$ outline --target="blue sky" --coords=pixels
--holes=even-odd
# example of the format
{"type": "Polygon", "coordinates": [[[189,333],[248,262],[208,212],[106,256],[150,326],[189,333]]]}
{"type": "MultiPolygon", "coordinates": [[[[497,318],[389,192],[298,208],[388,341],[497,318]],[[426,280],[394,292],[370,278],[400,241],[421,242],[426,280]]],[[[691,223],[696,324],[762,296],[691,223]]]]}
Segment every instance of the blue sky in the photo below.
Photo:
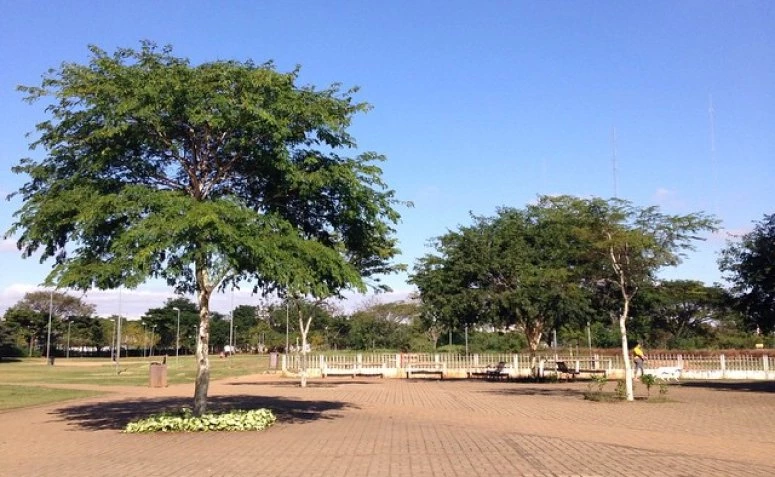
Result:
{"type": "MultiPolygon", "coordinates": [[[[617,2],[613,1],[354,1],[110,2],[88,1],[32,2],[0,0],[0,192],[4,196],[20,187],[26,178],[12,174],[9,168],[28,154],[26,133],[45,117],[42,104],[27,105],[15,88],[18,84],[37,85],[44,71],[65,61],[86,62],[88,43],[110,51],[119,46],[136,47],[143,38],[174,46],[176,54],[198,62],[219,59],[274,60],[281,71],[302,65],[301,82],[323,86],[335,82],[362,87],[358,97],[375,108],[357,119],[352,129],[361,149],[385,153],[384,177],[401,199],[413,201],[416,207],[404,210],[398,233],[403,253],[399,260],[410,265],[427,251],[427,240],[468,222],[469,211],[490,216],[499,205],[521,207],[540,194],[621,197],[640,205],[660,205],[666,212],[680,214],[703,210],[718,215],[726,231],[710,237],[681,267],[664,272],[664,277],[721,281],[715,258],[728,232],[746,231],[766,213],[774,213],[770,191],[775,174],[772,158],[775,148],[775,60],[775,6],[772,2],[694,1],[617,2]]],[[[21,259],[11,240],[0,243],[0,313],[41,282],[51,265],[21,259]]],[[[123,292],[122,314],[138,315],[172,295],[163,285],[151,283],[138,290],[123,292]]],[[[118,313],[117,292],[90,292],[86,298],[103,314],[118,313]]],[[[10,200],[0,209],[0,229],[6,232],[20,203],[10,200]]],[[[386,279],[400,297],[411,291],[404,274],[386,279]]],[[[231,296],[218,296],[214,308],[225,312],[231,305],[231,296]]],[[[238,292],[235,302],[254,304],[257,299],[238,292]]]]}

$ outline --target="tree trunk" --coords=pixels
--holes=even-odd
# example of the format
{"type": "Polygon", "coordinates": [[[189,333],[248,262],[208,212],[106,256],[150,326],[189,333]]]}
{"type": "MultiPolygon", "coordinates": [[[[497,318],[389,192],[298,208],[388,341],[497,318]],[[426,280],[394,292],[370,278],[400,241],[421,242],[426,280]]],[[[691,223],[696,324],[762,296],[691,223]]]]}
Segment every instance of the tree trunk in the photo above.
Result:
{"type": "Polygon", "coordinates": [[[300,312],[299,319],[300,331],[302,339],[301,367],[300,378],[300,387],[305,388],[307,384],[307,336],[310,325],[312,318],[312,314],[308,319],[305,327],[302,316],[300,312]]]}
{"type": "Polygon", "coordinates": [[[207,399],[210,375],[209,359],[208,355],[209,347],[209,303],[211,290],[206,278],[206,274],[203,269],[197,268],[197,280],[199,283],[199,307],[200,321],[196,343],[197,373],[195,384],[193,414],[199,416],[206,412],[207,408],[207,399]]]}
{"type": "Polygon", "coordinates": [[[626,320],[628,316],[629,308],[629,299],[625,297],[623,312],[619,319],[619,324],[622,343],[622,353],[625,370],[625,377],[626,397],[627,401],[634,401],[633,382],[633,375],[630,361],[626,328],[626,320]]]}

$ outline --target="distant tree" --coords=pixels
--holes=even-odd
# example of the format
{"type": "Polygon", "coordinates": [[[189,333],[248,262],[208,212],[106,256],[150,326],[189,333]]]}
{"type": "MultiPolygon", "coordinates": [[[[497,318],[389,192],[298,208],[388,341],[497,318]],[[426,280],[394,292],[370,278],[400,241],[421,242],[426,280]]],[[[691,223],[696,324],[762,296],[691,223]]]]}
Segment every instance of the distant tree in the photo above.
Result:
{"type": "Polygon", "coordinates": [[[737,240],[728,242],[719,259],[720,269],[726,273],[725,277],[732,285],[731,289],[737,309],[745,314],[747,327],[751,331],[758,330],[763,333],[775,332],[775,214],[767,215],[759,222],[755,224],[754,229],[737,240]]]}
{"type": "Polygon", "coordinates": [[[39,342],[48,343],[48,335],[49,313],[51,317],[51,332],[50,353],[48,363],[53,365],[58,339],[66,328],[65,320],[69,317],[82,316],[91,316],[95,310],[94,305],[84,303],[80,297],[75,297],[66,293],[54,291],[36,291],[29,292],[6,313],[6,317],[9,321],[17,323],[19,330],[30,330],[39,342]]]}
{"type": "Polygon", "coordinates": [[[576,247],[573,224],[567,220],[569,216],[559,216],[543,202],[523,209],[502,208],[494,218],[474,217],[474,225],[450,232],[434,241],[438,253],[427,255],[419,260],[411,280],[419,287],[426,313],[456,318],[455,329],[476,323],[489,323],[500,329],[515,325],[524,333],[531,352],[536,351],[542,338],[546,332],[588,309],[589,297],[579,273],[581,268],[574,265],[581,253],[576,247]]]}
{"type": "Polygon", "coordinates": [[[723,289],[718,286],[709,287],[698,281],[686,280],[667,280],[655,282],[654,286],[644,287],[634,301],[634,319],[642,318],[643,328],[639,335],[655,346],[662,348],[680,347],[690,339],[708,339],[713,333],[713,329],[726,313],[725,306],[726,295],[723,289]]]}
{"type": "Polygon", "coordinates": [[[210,300],[213,292],[249,281],[260,292],[279,291],[290,296],[330,297],[347,288],[366,290],[366,279],[379,288],[378,275],[398,269],[390,261],[398,252],[393,228],[399,217],[393,192],[381,181],[380,154],[364,153],[352,158],[341,155],[357,146],[348,129],[354,116],[370,107],[353,99],[356,89],[341,91],[338,84],[324,89],[297,85],[298,71],[278,73],[271,63],[217,61],[194,66],[186,59],[172,56],[171,49],[144,42],[140,50],[121,48],[111,55],[93,46],[88,65],[67,63],[46,73],[40,86],[21,87],[29,102],[52,97],[47,109],[51,118],[37,125],[39,136],[31,146],[47,151],[42,160],[23,159],[13,170],[31,178],[16,194],[24,201],[7,236],[18,234],[18,244],[25,257],[42,250],[41,258],[56,261],[46,283],[77,289],[135,287],[151,276],[164,279],[180,293],[196,293],[199,316],[194,412],[197,416],[206,410],[209,379],[210,300]]]}

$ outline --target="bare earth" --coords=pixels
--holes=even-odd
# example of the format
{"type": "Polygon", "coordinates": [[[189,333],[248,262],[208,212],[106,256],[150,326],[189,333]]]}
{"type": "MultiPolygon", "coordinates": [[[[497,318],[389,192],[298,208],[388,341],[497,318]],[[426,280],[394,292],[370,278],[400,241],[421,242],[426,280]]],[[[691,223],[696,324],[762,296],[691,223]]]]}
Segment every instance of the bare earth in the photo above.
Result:
{"type": "MultiPolygon", "coordinates": [[[[598,403],[582,400],[585,383],[534,384],[467,381],[353,379],[341,378],[312,381],[309,388],[299,389],[295,382],[270,375],[258,375],[211,383],[211,408],[273,408],[280,422],[266,432],[132,435],[119,432],[131,418],[190,404],[194,385],[180,385],[162,389],[140,388],[110,388],[114,394],[70,402],[0,413],[0,476],[86,476],[107,475],[176,476],[199,475],[246,476],[620,476],[775,476],[775,383],[686,383],[669,387],[670,403],[598,403]]],[[[645,386],[636,386],[637,395],[646,395],[645,386]]]]}

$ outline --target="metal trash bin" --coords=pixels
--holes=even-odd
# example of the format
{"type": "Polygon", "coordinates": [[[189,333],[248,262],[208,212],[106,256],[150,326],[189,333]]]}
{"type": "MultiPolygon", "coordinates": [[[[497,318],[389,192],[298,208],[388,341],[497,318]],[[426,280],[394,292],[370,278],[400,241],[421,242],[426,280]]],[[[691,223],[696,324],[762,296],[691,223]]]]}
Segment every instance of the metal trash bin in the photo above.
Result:
{"type": "Polygon", "coordinates": [[[168,365],[156,362],[152,362],[149,369],[150,370],[149,375],[149,387],[167,387],[167,366],[168,365]]]}
{"type": "Polygon", "coordinates": [[[269,355],[269,368],[272,369],[277,369],[278,367],[278,357],[279,353],[275,352],[270,352],[269,355]]]}

